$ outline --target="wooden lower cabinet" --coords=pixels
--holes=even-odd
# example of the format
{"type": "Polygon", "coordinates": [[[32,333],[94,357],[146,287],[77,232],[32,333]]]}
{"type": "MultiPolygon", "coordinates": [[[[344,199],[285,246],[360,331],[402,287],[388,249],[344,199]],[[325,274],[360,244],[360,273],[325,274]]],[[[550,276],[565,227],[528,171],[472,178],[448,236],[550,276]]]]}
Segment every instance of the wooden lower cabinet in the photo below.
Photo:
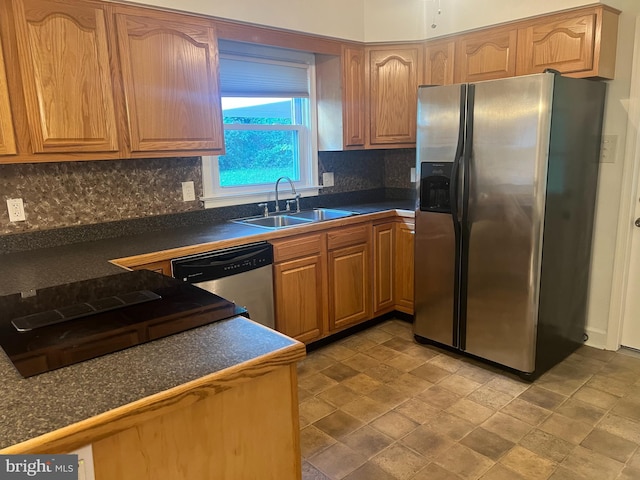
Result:
{"type": "Polygon", "coordinates": [[[373,248],[374,256],[373,260],[374,296],[374,315],[379,315],[391,311],[395,309],[394,279],[395,261],[394,257],[395,247],[394,228],[395,222],[387,222],[373,226],[373,248]]]}
{"type": "Polygon", "coordinates": [[[415,225],[412,223],[399,222],[395,224],[395,260],[396,264],[395,273],[395,308],[403,313],[414,314],[414,253],[415,225]]]}

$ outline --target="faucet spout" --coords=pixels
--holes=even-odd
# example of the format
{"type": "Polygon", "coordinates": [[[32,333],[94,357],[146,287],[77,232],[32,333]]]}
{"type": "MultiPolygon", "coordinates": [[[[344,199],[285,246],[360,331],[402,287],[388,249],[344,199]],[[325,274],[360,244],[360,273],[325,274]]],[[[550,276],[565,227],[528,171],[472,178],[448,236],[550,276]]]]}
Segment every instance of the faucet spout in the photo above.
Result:
{"type": "Polygon", "coordinates": [[[293,195],[297,195],[293,182],[289,177],[285,176],[284,176],[277,179],[275,187],[275,211],[278,212],[280,211],[279,204],[279,185],[280,181],[285,180],[289,182],[291,188],[291,192],[293,195]]]}

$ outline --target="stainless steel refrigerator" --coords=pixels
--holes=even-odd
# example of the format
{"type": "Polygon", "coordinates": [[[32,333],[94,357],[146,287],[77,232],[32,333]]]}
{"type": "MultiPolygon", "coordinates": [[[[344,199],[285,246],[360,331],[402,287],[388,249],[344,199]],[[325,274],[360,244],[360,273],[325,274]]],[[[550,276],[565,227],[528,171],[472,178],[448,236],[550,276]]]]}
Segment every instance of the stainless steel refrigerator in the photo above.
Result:
{"type": "Polygon", "coordinates": [[[550,73],[473,83],[418,88],[417,167],[418,176],[415,239],[415,336],[418,341],[434,342],[513,369],[525,376],[535,377],[555,364],[584,343],[592,234],[606,84],[601,82],[569,78],[550,73]]]}

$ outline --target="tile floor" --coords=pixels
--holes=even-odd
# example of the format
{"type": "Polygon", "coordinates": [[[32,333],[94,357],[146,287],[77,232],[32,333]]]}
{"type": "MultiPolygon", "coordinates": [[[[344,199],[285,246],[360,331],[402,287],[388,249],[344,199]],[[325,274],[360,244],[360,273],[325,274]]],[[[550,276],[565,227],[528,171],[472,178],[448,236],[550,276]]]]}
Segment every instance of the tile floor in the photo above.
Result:
{"type": "Polygon", "coordinates": [[[583,347],[531,384],[473,360],[414,342],[410,324],[400,320],[390,320],[312,352],[298,367],[303,480],[392,480],[396,479],[433,480],[538,480],[615,480],[640,480],[640,357],[583,347]]]}

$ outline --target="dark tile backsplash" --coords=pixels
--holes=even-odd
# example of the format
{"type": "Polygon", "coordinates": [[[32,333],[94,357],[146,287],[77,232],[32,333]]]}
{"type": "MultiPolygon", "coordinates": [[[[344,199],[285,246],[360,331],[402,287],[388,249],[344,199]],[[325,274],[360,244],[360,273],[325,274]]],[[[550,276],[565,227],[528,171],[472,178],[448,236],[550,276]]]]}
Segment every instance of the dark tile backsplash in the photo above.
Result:
{"type": "MultiPolygon", "coordinates": [[[[199,157],[32,164],[0,165],[0,253],[4,253],[134,234],[182,226],[221,222],[233,218],[259,214],[255,205],[243,205],[204,210],[199,201],[182,202],[181,181],[194,181],[197,197],[202,191],[202,171],[199,157]],[[5,204],[6,198],[23,198],[27,218],[25,222],[9,223],[5,204]]],[[[415,149],[335,152],[319,152],[319,174],[322,179],[322,172],[334,172],[334,187],[322,188],[319,197],[302,199],[302,207],[335,206],[342,204],[375,202],[385,199],[411,199],[414,185],[410,181],[410,169],[415,163],[415,149]]]]}

